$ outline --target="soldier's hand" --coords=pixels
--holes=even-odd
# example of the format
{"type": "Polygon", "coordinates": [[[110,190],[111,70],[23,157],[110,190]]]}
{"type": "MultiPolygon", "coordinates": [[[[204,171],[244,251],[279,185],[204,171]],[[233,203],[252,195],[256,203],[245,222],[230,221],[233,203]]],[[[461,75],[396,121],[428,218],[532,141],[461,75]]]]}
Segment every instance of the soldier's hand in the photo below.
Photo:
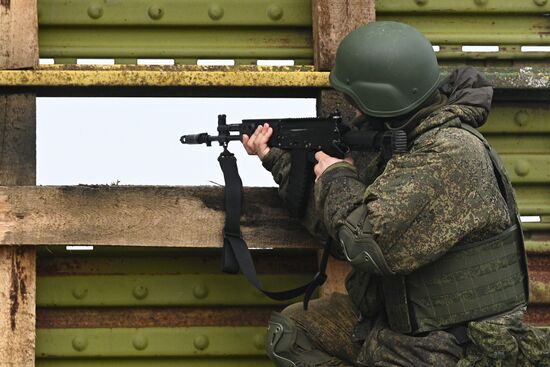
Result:
{"type": "Polygon", "coordinates": [[[352,164],[354,164],[353,160],[351,156],[346,157],[345,159],[341,159],[330,156],[323,152],[321,150],[315,154],[315,159],[317,160],[317,164],[314,167],[314,172],[316,176],[316,181],[324,173],[327,168],[336,163],[342,162],[346,162],[352,164]]]}
{"type": "Polygon", "coordinates": [[[246,151],[249,155],[257,155],[262,161],[266,154],[270,151],[270,149],[267,144],[274,130],[269,126],[266,122],[265,124],[258,126],[254,133],[250,136],[243,134],[242,142],[244,147],[246,151]]]}

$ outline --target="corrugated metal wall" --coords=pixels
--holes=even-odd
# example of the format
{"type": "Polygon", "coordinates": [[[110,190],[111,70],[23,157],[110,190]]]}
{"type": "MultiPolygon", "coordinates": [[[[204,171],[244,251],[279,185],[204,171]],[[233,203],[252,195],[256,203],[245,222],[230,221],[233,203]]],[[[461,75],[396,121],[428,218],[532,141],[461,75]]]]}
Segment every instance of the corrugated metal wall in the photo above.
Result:
{"type": "MultiPolygon", "coordinates": [[[[247,285],[243,278],[219,275],[217,253],[191,250],[97,249],[88,255],[70,254],[60,248],[41,248],[38,261],[37,312],[37,366],[109,366],[113,365],[204,366],[253,366],[270,365],[264,355],[264,326],[271,310],[283,307],[266,299],[247,285]]],[[[431,1],[382,0],[377,2],[378,19],[400,20],[418,27],[439,47],[439,59],[448,66],[466,63],[487,67],[499,76],[493,112],[483,131],[502,156],[512,177],[522,215],[540,216],[541,222],[525,224],[530,263],[532,299],[527,318],[537,325],[550,325],[550,84],[547,77],[550,57],[549,51],[527,52],[532,46],[550,46],[550,3],[545,0],[447,0],[431,1]],[[488,52],[467,52],[467,45],[491,46],[488,52]]],[[[311,5],[309,1],[242,1],[219,0],[216,4],[199,0],[184,2],[169,1],[95,2],[68,0],[39,0],[40,44],[41,57],[55,58],[57,63],[74,63],[77,58],[114,58],[117,63],[136,63],[137,58],[167,58],[183,64],[192,64],[203,58],[235,59],[237,64],[255,63],[259,59],[293,59],[298,64],[312,64],[311,5]]],[[[284,287],[301,282],[315,272],[316,254],[309,252],[273,252],[259,254],[259,268],[267,285],[284,287]]]]}

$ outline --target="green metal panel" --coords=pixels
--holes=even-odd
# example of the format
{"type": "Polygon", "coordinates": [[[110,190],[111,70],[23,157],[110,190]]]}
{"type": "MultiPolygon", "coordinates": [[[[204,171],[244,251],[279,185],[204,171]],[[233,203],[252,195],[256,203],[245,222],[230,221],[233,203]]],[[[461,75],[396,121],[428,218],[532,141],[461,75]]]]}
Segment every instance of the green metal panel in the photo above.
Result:
{"type": "Polygon", "coordinates": [[[544,135],[528,135],[496,134],[485,134],[489,142],[500,154],[516,153],[517,154],[550,154],[550,134],[544,135]]]}
{"type": "Polygon", "coordinates": [[[497,133],[500,134],[532,134],[545,133],[550,135],[550,108],[548,104],[533,104],[526,103],[520,104],[496,102],[491,111],[487,123],[479,130],[485,134],[497,133]]]}
{"type": "Polygon", "coordinates": [[[520,213],[523,215],[550,215],[550,186],[547,182],[546,185],[515,185],[514,188],[516,192],[520,213]]]}
{"type": "Polygon", "coordinates": [[[41,26],[92,26],[148,26],[157,27],[178,26],[219,27],[223,26],[256,27],[264,26],[281,28],[290,26],[308,28],[311,24],[311,2],[302,0],[218,0],[214,2],[202,0],[157,0],[153,2],[146,0],[116,1],[50,0],[39,0],[38,5],[38,18],[41,26]]]}
{"type": "Polygon", "coordinates": [[[58,63],[73,58],[115,58],[124,63],[136,58],[177,58],[179,63],[195,63],[197,59],[298,59],[311,63],[313,58],[310,1],[279,0],[275,1],[257,0],[247,0],[243,1],[223,0],[213,3],[202,0],[180,1],[171,0],[147,1],[93,2],[78,0],[42,0],[38,2],[39,22],[39,48],[41,57],[55,58],[58,63]]]}
{"type": "Polygon", "coordinates": [[[532,154],[503,154],[501,156],[507,169],[511,179],[514,184],[521,183],[541,183],[548,184],[550,181],[550,156],[542,154],[538,155],[532,154]]]}
{"type": "Polygon", "coordinates": [[[550,253],[550,241],[531,241],[527,240],[526,242],[525,240],[525,245],[528,252],[529,253],[533,255],[536,254],[544,255],[550,253]]]}
{"type": "Polygon", "coordinates": [[[415,16],[403,13],[398,16],[380,14],[376,19],[381,20],[397,20],[412,25],[426,35],[434,45],[448,44],[455,45],[515,45],[541,45],[550,44],[550,19],[542,15],[534,16],[519,15],[515,14],[492,16],[470,15],[466,16],[462,15],[426,16],[420,15],[415,16]]]}
{"type": "Polygon", "coordinates": [[[376,9],[378,13],[434,13],[440,15],[451,13],[489,13],[493,14],[506,13],[525,13],[542,14],[550,12],[550,2],[543,0],[483,0],[479,1],[457,0],[438,0],[434,1],[424,0],[376,0],[376,9]]]}
{"type": "Polygon", "coordinates": [[[134,27],[91,27],[59,28],[46,28],[41,30],[39,44],[41,57],[52,58],[149,58],[153,59],[172,58],[228,59],[243,58],[269,59],[276,58],[291,59],[295,58],[312,59],[311,33],[309,29],[286,30],[282,29],[240,29],[230,28],[221,30],[217,29],[155,27],[144,31],[134,27]]]}
{"type": "Polygon", "coordinates": [[[51,357],[161,357],[202,356],[206,357],[241,356],[265,356],[265,339],[266,327],[188,327],[186,328],[119,328],[59,329],[38,329],[36,336],[36,354],[38,358],[51,357]]]}
{"type": "MultiPolygon", "coordinates": [[[[137,58],[167,58],[178,59],[177,63],[195,63],[198,58],[221,58],[238,59],[237,64],[252,63],[259,58],[295,59],[297,63],[311,63],[313,55],[312,35],[311,0],[246,0],[242,1],[220,0],[214,3],[203,0],[180,1],[172,0],[160,0],[153,3],[142,0],[127,2],[92,2],[81,0],[38,0],[40,56],[54,58],[61,63],[73,63],[76,58],[114,58],[121,63],[133,62],[137,58]]],[[[396,20],[411,24],[426,34],[433,43],[442,47],[438,55],[440,59],[548,59],[550,52],[521,53],[521,45],[550,45],[550,18],[546,17],[549,5],[545,0],[506,0],[481,2],[452,0],[435,1],[379,0],[377,18],[381,20],[396,20]],[[502,46],[499,53],[463,53],[461,47],[469,44],[502,46]]]]}
{"type": "MultiPolygon", "coordinates": [[[[289,302],[280,302],[271,300],[259,292],[240,275],[206,274],[180,274],[176,275],[105,275],[83,276],[45,276],[37,278],[37,306],[109,306],[164,305],[265,305],[288,304],[289,302]]],[[[313,278],[309,275],[266,275],[259,277],[266,289],[275,290],[283,290],[305,284],[313,278]]]]}

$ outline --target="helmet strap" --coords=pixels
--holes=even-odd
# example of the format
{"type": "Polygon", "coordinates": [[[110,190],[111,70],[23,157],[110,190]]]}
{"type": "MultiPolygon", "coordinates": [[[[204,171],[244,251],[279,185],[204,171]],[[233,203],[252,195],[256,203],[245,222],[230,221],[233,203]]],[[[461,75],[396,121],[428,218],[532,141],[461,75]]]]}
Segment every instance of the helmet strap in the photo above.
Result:
{"type": "Polygon", "coordinates": [[[401,118],[397,117],[396,120],[390,121],[386,121],[384,124],[387,130],[393,131],[396,130],[403,130],[407,132],[407,133],[411,131],[424,119],[432,113],[440,108],[446,104],[448,100],[446,96],[436,91],[422,106],[421,108],[412,114],[412,116],[406,115],[401,118]]]}

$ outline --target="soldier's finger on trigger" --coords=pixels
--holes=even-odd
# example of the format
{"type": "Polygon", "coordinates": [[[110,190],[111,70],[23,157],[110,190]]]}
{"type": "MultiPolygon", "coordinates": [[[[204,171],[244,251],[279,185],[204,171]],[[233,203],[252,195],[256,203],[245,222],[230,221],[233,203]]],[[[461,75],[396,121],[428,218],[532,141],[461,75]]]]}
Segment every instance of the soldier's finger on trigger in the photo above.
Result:
{"type": "Polygon", "coordinates": [[[251,155],[252,154],[249,147],[248,146],[248,142],[249,138],[248,135],[244,134],[243,133],[242,139],[242,143],[244,148],[247,153],[247,154],[251,155]]]}
{"type": "Polygon", "coordinates": [[[248,142],[249,147],[255,151],[256,149],[256,140],[258,137],[258,129],[255,129],[257,130],[253,133],[248,142]]]}

